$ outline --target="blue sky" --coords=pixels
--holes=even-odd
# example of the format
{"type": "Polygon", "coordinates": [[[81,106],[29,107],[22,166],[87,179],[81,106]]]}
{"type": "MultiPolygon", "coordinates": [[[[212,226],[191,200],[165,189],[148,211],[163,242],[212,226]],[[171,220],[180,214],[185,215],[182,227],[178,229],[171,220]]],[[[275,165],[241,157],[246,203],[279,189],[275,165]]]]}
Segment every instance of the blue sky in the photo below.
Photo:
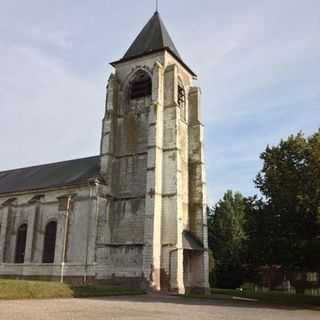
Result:
{"type": "MultiPolygon", "coordinates": [[[[301,130],[307,134],[315,132],[320,126],[320,0],[223,0],[203,0],[199,1],[183,0],[160,0],[160,13],[185,62],[199,75],[198,85],[203,89],[203,116],[206,129],[206,155],[209,201],[212,205],[228,189],[237,190],[248,196],[257,192],[252,181],[262,165],[258,157],[267,144],[276,144],[281,139],[301,130]]],[[[0,0],[0,142],[1,148],[0,169],[7,169],[88,156],[98,154],[102,118],[104,110],[105,88],[107,78],[112,70],[108,63],[121,57],[154,11],[154,0],[96,0],[92,1],[76,0],[50,0],[8,1],[0,0]]]]}

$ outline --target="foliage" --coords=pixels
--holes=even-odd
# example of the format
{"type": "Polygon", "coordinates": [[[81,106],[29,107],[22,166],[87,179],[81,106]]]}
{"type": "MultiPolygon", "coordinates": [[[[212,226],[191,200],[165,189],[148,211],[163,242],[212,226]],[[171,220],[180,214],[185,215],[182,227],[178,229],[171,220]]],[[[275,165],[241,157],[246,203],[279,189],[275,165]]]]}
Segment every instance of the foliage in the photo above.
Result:
{"type": "MultiPolygon", "coordinates": [[[[214,287],[216,283],[215,268],[215,262],[213,254],[211,249],[209,248],[208,252],[209,254],[209,279],[210,287],[214,287]]],[[[210,210],[209,208],[207,209],[210,210]]],[[[207,211],[209,212],[211,211],[207,211]]]]}
{"type": "Polygon", "coordinates": [[[246,282],[242,284],[241,289],[245,291],[249,291],[254,292],[256,288],[256,284],[251,282],[246,282]]]}
{"type": "Polygon", "coordinates": [[[224,288],[233,288],[237,287],[241,284],[242,274],[242,257],[244,250],[244,243],[246,236],[244,231],[245,219],[245,204],[244,199],[240,193],[234,193],[231,191],[227,191],[224,196],[212,210],[209,216],[208,222],[209,234],[209,245],[213,253],[215,262],[214,277],[216,282],[215,285],[224,288]]]}
{"type": "Polygon", "coordinates": [[[282,140],[277,146],[267,147],[260,157],[263,161],[263,167],[254,181],[264,197],[260,199],[256,196],[244,199],[241,194],[228,191],[215,207],[209,213],[209,246],[213,253],[215,261],[215,268],[214,272],[215,286],[223,288],[236,288],[243,280],[261,284],[262,280],[271,288],[282,282],[281,274],[273,271],[279,269],[294,286],[298,292],[303,292],[307,281],[294,279],[299,272],[319,271],[320,267],[320,206],[320,130],[308,138],[301,133],[291,136],[286,140],[282,140]],[[259,270],[264,275],[263,279],[259,275],[259,270]]]}
{"type": "Polygon", "coordinates": [[[279,264],[290,269],[304,269],[311,270],[320,266],[320,256],[315,253],[320,251],[320,131],[306,139],[302,133],[290,137],[286,140],[282,140],[278,146],[269,147],[261,154],[261,158],[264,162],[262,170],[257,176],[255,183],[266,199],[266,203],[255,203],[258,209],[253,215],[251,222],[256,221],[256,223],[251,223],[250,230],[253,241],[258,240],[253,236],[254,231],[263,243],[259,250],[265,253],[265,263],[272,264],[279,264]],[[261,231],[263,224],[269,228],[266,232],[261,231]]]}
{"type": "Polygon", "coordinates": [[[247,215],[246,232],[247,236],[246,243],[247,252],[246,253],[246,263],[256,268],[260,266],[280,264],[279,263],[282,259],[284,253],[280,250],[279,241],[279,233],[281,226],[279,223],[279,216],[272,208],[269,204],[265,203],[262,199],[255,197],[246,199],[246,217],[247,215]]]}

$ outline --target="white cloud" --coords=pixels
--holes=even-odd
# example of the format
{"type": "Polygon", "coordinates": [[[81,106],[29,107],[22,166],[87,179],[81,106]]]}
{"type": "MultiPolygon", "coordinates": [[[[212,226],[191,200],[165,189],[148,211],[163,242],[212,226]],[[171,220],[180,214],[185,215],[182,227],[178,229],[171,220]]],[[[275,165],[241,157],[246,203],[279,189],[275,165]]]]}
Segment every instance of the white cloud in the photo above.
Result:
{"type": "MultiPolygon", "coordinates": [[[[182,56],[199,75],[199,83],[203,89],[203,111],[206,128],[206,150],[208,166],[208,186],[211,203],[217,200],[228,187],[247,193],[254,192],[252,180],[260,167],[259,155],[268,143],[274,144],[291,133],[302,130],[310,134],[319,126],[320,110],[320,44],[319,40],[320,22],[320,0],[240,0],[201,0],[199,4],[189,0],[162,1],[161,14],[182,56]]],[[[0,168],[9,168],[94,154],[98,152],[101,120],[104,106],[105,80],[108,75],[107,62],[119,58],[127,48],[138,31],[152,14],[153,4],[148,0],[142,0],[138,3],[126,0],[68,1],[31,0],[27,2],[12,0],[1,4],[0,35],[0,109],[0,139],[1,147],[0,168]]]]}
{"type": "Polygon", "coordinates": [[[47,57],[44,53],[34,48],[28,47],[10,46],[5,48],[1,48],[5,58],[1,60],[0,65],[2,72],[0,79],[1,94],[0,99],[1,111],[0,142],[5,156],[1,156],[0,163],[1,168],[9,168],[58,160],[78,156],[86,156],[98,153],[100,126],[100,121],[102,117],[104,101],[104,87],[103,82],[99,83],[75,76],[66,70],[59,60],[47,57]]]}

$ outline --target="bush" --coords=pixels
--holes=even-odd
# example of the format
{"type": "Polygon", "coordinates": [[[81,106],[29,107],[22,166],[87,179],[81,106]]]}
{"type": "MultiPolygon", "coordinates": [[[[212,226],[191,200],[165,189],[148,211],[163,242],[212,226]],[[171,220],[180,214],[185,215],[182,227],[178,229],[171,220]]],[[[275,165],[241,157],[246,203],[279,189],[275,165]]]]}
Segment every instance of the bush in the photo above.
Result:
{"type": "Polygon", "coordinates": [[[217,288],[228,289],[234,289],[239,288],[242,284],[244,276],[243,274],[243,270],[241,265],[235,265],[231,264],[227,265],[222,265],[218,264],[215,270],[215,274],[216,280],[215,284],[217,288]]]}
{"type": "Polygon", "coordinates": [[[256,287],[257,286],[253,283],[248,282],[244,283],[241,287],[244,291],[254,292],[256,287]]]}

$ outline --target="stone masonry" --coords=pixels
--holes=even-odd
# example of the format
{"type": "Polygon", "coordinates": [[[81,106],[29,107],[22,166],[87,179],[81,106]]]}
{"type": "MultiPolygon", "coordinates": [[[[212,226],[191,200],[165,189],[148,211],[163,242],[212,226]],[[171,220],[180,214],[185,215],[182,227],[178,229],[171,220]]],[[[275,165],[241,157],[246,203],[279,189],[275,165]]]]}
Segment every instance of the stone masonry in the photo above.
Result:
{"type": "MultiPolygon", "coordinates": [[[[28,169],[0,173],[0,277],[55,279],[84,283],[99,281],[128,286],[137,286],[156,291],[162,290],[183,293],[193,290],[204,292],[208,289],[208,258],[205,165],[204,161],[203,128],[200,113],[201,90],[192,84],[196,76],[180,57],[157,11],[129,49],[123,58],[113,63],[114,71],[108,79],[105,115],[103,120],[100,156],[59,165],[60,184],[53,182],[1,191],[1,179],[21,179],[36,179],[40,171],[46,173],[48,169],[44,166],[30,175],[28,169]],[[51,221],[57,221],[54,263],[42,263],[46,225],[51,221]],[[23,263],[15,263],[15,253],[17,249],[17,229],[23,224],[27,225],[26,243],[23,263]],[[67,164],[75,170],[72,176],[69,170],[63,169],[67,164]],[[74,168],[81,165],[83,177],[74,168]]],[[[8,181],[15,186],[20,183],[8,181]]]]}

